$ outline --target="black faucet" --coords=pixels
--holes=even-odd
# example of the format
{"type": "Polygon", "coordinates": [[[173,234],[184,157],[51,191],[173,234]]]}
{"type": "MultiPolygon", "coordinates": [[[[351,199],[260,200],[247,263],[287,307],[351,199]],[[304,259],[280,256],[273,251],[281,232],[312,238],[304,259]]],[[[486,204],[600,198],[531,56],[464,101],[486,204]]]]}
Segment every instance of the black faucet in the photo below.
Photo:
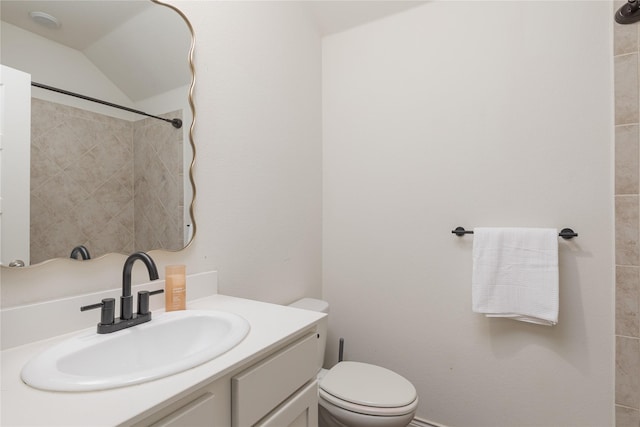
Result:
{"type": "Polygon", "coordinates": [[[137,259],[143,262],[147,268],[150,280],[156,280],[159,278],[156,265],[150,256],[144,252],[135,252],[129,256],[125,262],[123,269],[122,294],[120,298],[120,318],[123,320],[128,320],[132,318],[133,314],[133,297],[131,291],[131,277],[133,265],[137,259]]]}
{"type": "Polygon", "coordinates": [[[75,259],[77,259],[78,255],[80,255],[82,260],[87,260],[91,259],[91,257],[87,248],[83,245],[79,245],[79,246],[74,247],[70,255],[70,258],[75,259]]]}
{"type": "Polygon", "coordinates": [[[84,311],[97,308],[101,308],[101,320],[97,327],[97,332],[101,334],[114,332],[123,329],[143,323],[151,320],[151,313],[149,310],[149,296],[165,292],[161,289],[152,292],[146,291],[138,291],[138,311],[134,316],[133,311],[133,298],[131,286],[131,277],[133,266],[136,260],[142,261],[147,268],[150,280],[157,280],[159,277],[155,263],[149,255],[144,252],[135,252],[129,256],[125,262],[123,269],[122,294],[120,298],[120,318],[114,319],[115,305],[115,298],[105,298],[99,303],[81,307],[80,310],[84,311]]]}

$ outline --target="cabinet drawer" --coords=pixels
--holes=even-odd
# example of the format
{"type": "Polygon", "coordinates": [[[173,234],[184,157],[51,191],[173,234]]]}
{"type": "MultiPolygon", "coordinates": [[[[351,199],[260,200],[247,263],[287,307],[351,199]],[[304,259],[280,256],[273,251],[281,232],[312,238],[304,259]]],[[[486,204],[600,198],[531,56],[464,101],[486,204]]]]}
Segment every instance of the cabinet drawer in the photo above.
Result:
{"type": "Polygon", "coordinates": [[[258,363],[252,367],[233,377],[231,382],[232,402],[232,427],[245,427],[252,426],[317,374],[317,338],[315,332],[304,337],[277,353],[258,363]]]}

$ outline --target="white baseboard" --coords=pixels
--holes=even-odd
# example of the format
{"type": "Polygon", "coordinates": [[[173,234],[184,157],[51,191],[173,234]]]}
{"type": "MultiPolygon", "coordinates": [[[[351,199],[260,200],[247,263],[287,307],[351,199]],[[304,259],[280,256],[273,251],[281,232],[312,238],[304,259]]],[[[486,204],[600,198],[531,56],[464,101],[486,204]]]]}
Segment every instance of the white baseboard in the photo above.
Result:
{"type": "Polygon", "coordinates": [[[421,418],[415,417],[411,422],[408,427],[446,427],[445,425],[426,420],[421,418]]]}

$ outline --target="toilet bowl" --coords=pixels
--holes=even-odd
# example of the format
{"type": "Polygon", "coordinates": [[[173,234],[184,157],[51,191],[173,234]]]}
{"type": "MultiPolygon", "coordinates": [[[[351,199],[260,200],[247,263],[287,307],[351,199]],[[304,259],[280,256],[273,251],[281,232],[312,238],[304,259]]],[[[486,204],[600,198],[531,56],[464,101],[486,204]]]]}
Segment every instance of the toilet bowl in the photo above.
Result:
{"type": "MultiPolygon", "coordinates": [[[[414,386],[402,376],[388,369],[371,364],[349,361],[341,361],[329,370],[321,370],[326,342],[327,319],[325,317],[319,327],[320,343],[318,351],[318,373],[319,427],[406,427],[414,417],[418,402],[418,397],[414,386]]],[[[318,299],[305,298],[290,305],[292,307],[328,313],[328,303],[318,299]]]]}

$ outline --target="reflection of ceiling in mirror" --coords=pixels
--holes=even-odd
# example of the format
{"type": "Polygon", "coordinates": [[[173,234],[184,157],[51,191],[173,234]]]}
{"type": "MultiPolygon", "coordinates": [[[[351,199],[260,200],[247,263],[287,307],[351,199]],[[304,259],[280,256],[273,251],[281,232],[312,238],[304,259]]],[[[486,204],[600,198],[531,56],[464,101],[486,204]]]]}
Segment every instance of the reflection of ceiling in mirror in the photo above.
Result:
{"type": "Polygon", "coordinates": [[[118,1],[114,8],[114,2],[104,1],[66,1],[2,0],[0,7],[2,20],[49,39],[77,50],[83,50],[114,30],[122,23],[154,5],[149,1],[118,1]],[[41,11],[56,17],[62,25],[58,31],[49,29],[36,23],[29,18],[29,13],[33,11],[41,11]]]}
{"type": "Polygon", "coordinates": [[[156,5],[150,1],[53,1],[12,1],[2,0],[0,4],[2,20],[18,27],[79,51],[92,63],[132,101],[137,102],[189,84],[191,76],[187,66],[186,55],[190,46],[191,34],[184,22],[169,8],[156,5]],[[30,11],[42,11],[55,17],[61,22],[60,29],[50,29],[37,24],[28,17],[30,11]],[[180,55],[180,62],[169,53],[180,55]]]}

